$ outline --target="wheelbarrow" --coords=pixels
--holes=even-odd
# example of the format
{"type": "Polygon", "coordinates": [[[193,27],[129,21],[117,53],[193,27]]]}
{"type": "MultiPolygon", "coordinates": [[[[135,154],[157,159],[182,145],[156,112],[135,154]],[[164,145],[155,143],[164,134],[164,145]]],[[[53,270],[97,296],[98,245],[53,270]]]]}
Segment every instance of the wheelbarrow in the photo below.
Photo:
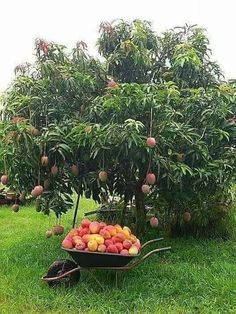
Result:
{"type": "MultiPolygon", "coordinates": [[[[129,255],[128,256],[117,254],[104,253],[96,252],[82,251],[74,249],[69,249],[61,248],[65,251],[72,257],[73,261],[68,259],[60,260],[55,261],[49,268],[46,276],[42,276],[42,280],[50,286],[54,286],[64,282],[66,286],[72,286],[78,283],[80,279],[81,272],[84,271],[107,270],[115,271],[116,275],[116,287],[118,280],[118,273],[122,271],[126,271],[131,270],[144,262],[148,258],[153,255],[160,252],[167,251],[171,249],[171,247],[165,247],[161,248],[157,248],[149,252],[142,256],[140,252],[138,255],[133,256],[129,255]]],[[[163,238],[159,238],[148,241],[142,245],[142,250],[149,245],[159,241],[164,239],[163,238]]],[[[94,277],[97,283],[103,288],[98,280],[94,277]]]]}

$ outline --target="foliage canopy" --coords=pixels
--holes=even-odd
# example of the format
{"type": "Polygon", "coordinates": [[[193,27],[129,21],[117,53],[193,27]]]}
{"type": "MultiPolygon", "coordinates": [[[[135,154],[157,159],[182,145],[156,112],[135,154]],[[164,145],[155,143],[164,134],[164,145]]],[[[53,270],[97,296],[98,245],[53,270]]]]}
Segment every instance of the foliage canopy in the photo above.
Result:
{"type": "Polygon", "coordinates": [[[125,204],[134,197],[136,204],[136,221],[138,232],[143,229],[145,218],[144,200],[155,204],[155,208],[160,215],[164,210],[170,225],[183,226],[182,214],[187,211],[192,214],[191,230],[212,226],[225,220],[230,213],[228,205],[232,183],[235,177],[236,161],[235,147],[236,131],[235,117],[236,111],[236,91],[234,82],[226,82],[217,63],[211,60],[209,42],[204,30],[196,26],[179,27],[156,35],[149,22],[136,20],[131,23],[120,21],[112,23],[101,23],[98,50],[103,59],[99,60],[89,56],[86,44],[80,41],[68,55],[64,46],[39,40],[35,41],[36,60],[34,64],[20,65],[16,67],[16,78],[3,97],[5,110],[0,132],[1,141],[0,148],[2,172],[9,174],[11,187],[22,192],[29,193],[37,183],[45,186],[44,192],[39,198],[41,209],[46,213],[53,209],[58,216],[70,207],[72,191],[92,197],[99,202],[101,187],[122,197],[125,204]],[[144,196],[141,187],[148,172],[156,173],[157,180],[148,197],[144,196]],[[145,140],[148,136],[156,137],[157,145],[153,148],[148,147],[145,140]],[[105,170],[108,174],[108,180],[104,183],[98,179],[99,170],[105,170]],[[49,166],[43,167],[40,163],[40,158],[43,154],[49,156],[49,166]],[[74,176],[71,172],[71,165],[78,165],[78,175],[74,176]],[[50,168],[55,165],[59,167],[58,174],[52,175],[50,168]]]}

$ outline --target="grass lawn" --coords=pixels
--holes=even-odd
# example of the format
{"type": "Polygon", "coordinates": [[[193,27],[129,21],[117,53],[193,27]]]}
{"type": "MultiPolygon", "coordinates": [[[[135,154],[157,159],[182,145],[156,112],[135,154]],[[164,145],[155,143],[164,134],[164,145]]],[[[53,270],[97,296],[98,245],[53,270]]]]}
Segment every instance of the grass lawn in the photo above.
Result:
{"type": "MultiPolygon", "coordinates": [[[[114,313],[149,313],[191,313],[236,313],[236,242],[232,241],[181,239],[166,239],[161,245],[172,245],[172,252],[154,256],[132,271],[121,274],[119,290],[115,287],[114,272],[97,272],[97,277],[104,287],[104,292],[89,275],[83,272],[81,281],[76,287],[70,288],[63,287],[51,289],[39,279],[47,270],[50,264],[58,258],[68,256],[60,250],[60,243],[63,237],[55,237],[45,240],[45,231],[55,223],[53,216],[49,218],[40,213],[36,213],[34,207],[22,207],[19,213],[15,213],[6,207],[0,207],[0,313],[18,314],[22,313],[55,314],[69,313],[74,314],[84,313],[89,314],[114,313]]],[[[88,210],[96,207],[92,201],[82,200],[81,208],[88,210]]],[[[61,222],[69,230],[72,219],[72,213],[69,213],[61,222]]]]}

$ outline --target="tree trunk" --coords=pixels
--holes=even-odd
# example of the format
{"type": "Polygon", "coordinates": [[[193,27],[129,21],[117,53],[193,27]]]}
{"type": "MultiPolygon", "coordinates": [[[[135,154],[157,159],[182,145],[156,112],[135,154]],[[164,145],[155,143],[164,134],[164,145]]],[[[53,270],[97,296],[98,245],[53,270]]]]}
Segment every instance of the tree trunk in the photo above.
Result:
{"type": "Polygon", "coordinates": [[[140,189],[139,188],[136,192],[135,196],[136,214],[136,232],[138,235],[143,234],[146,228],[146,217],[144,201],[144,195],[140,189]]]}
{"type": "Polygon", "coordinates": [[[127,192],[125,192],[124,195],[124,202],[122,210],[121,218],[120,221],[121,225],[124,225],[126,217],[127,210],[127,206],[129,199],[127,192]]]}
{"type": "Polygon", "coordinates": [[[73,229],[75,226],[77,221],[77,217],[79,205],[80,198],[80,194],[78,192],[77,197],[77,199],[74,213],[72,227],[73,229]]]}
{"type": "Polygon", "coordinates": [[[124,201],[124,204],[122,209],[121,220],[120,221],[121,225],[124,225],[126,216],[127,206],[127,202],[124,201]]]}

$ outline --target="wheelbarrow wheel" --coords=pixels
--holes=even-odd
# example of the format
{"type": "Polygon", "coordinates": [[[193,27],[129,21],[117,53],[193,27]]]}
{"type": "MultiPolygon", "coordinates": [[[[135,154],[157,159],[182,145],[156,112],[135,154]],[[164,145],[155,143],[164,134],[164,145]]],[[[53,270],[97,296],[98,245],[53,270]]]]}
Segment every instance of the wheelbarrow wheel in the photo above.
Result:
{"type": "MultiPolygon", "coordinates": [[[[77,267],[77,264],[70,260],[58,260],[51,264],[51,265],[48,270],[46,277],[49,278],[56,277],[61,275],[77,267]]],[[[53,281],[48,281],[48,285],[51,287],[57,286],[63,283],[68,287],[70,287],[78,283],[80,279],[80,271],[77,271],[77,272],[70,274],[67,276],[61,279],[53,281]]]]}

